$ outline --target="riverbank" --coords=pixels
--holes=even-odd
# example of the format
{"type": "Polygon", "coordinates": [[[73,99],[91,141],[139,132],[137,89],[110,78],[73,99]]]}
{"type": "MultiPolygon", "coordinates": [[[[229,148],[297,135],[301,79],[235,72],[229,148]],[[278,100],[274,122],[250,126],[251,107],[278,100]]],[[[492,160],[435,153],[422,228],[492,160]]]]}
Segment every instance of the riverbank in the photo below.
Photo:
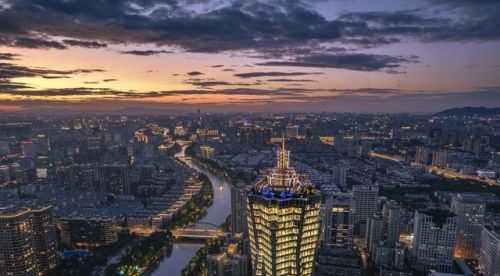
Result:
{"type": "Polygon", "coordinates": [[[195,163],[201,167],[206,169],[213,174],[214,174],[231,182],[231,183],[242,182],[248,183],[249,182],[243,174],[239,174],[232,170],[221,166],[215,161],[211,159],[202,158],[197,155],[195,149],[196,144],[192,144],[186,148],[185,151],[186,156],[188,156],[192,158],[195,163]]]}
{"type": "MultiPolygon", "coordinates": [[[[189,263],[182,271],[182,276],[199,275],[208,275],[208,265],[207,256],[211,254],[216,254],[220,253],[220,249],[224,244],[226,238],[220,238],[218,239],[213,239],[207,240],[203,247],[197,251],[195,256],[191,259],[189,263]]],[[[218,227],[223,231],[230,232],[230,216],[228,216],[225,222],[218,227]]]]}
{"type": "MultiPolygon", "coordinates": [[[[201,218],[200,222],[216,225],[221,225],[226,224],[226,228],[228,226],[226,220],[230,213],[230,209],[231,199],[230,195],[231,185],[228,179],[215,173],[213,173],[193,160],[193,162],[186,162],[187,165],[202,174],[208,177],[213,188],[213,192],[214,196],[212,205],[208,209],[206,215],[201,218]]],[[[167,257],[162,258],[144,274],[148,276],[162,276],[166,275],[173,276],[177,276],[182,275],[182,270],[187,267],[196,255],[199,249],[203,247],[204,243],[200,243],[181,241],[176,240],[173,244],[173,248],[171,254],[167,257]]],[[[183,151],[175,156],[181,158],[187,156],[183,153],[188,146],[183,146],[183,151]]]]}
{"type": "Polygon", "coordinates": [[[182,276],[190,276],[194,275],[203,276],[208,274],[208,265],[207,256],[211,254],[219,254],[220,248],[224,244],[225,238],[220,238],[218,239],[213,239],[207,240],[204,246],[197,251],[195,256],[191,259],[189,263],[182,271],[182,276]]]}
{"type": "Polygon", "coordinates": [[[211,205],[213,201],[213,189],[209,179],[205,175],[200,175],[199,180],[203,183],[199,193],[192,197],[167,224],[164,231],[154,233],[148,237],[142,238],[138,243],[133,246],[128,254],[121,258],[120,263],[109,266],[106,270],[106,275],[141,275],[147,271],[152,266],[157,263],[162,256],[169,256],[172,250],[174,240],[171,234],[170,230],[179,227],[183,227],[196,222],[206,215],[208,209],[211,205]]]}

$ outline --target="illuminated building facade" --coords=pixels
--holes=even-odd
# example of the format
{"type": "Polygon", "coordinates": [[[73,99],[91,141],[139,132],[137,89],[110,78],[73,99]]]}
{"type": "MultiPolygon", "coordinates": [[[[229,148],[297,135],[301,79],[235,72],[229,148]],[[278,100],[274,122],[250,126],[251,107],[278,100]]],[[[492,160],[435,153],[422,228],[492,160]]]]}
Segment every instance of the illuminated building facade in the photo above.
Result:
{"type": "Polygon", "coordinates": [[[290,152],[285,149],[283,141],[282,148],[278,151],[277,166],[266,173],[249,192],[247,199],[247,217],[252,266],[254,275],[263,276],[285,275],[289,276],[298,275],[304,276],[312,275],[318,246],[320,230],[320,205],[321,197],[306,178],[296,173],[295,169],[290,166],[290,152]]]}
{"type": "Polygon", "coordinates": [[[0,208],[0,275],[37,275],[46,273],[49,270],[57,266],[58,262],[57,251],[57,247],[56,230],[51,206],[37,207],[30,208],[0,208]]]}
{"type": "Polygon", "coordinates": [[[211,159],[213,156],[215,152],[215,149],[212,147],[205,145],[204,145],[200,147],[200,149],[201,157],[205,159],[211,159]]]}

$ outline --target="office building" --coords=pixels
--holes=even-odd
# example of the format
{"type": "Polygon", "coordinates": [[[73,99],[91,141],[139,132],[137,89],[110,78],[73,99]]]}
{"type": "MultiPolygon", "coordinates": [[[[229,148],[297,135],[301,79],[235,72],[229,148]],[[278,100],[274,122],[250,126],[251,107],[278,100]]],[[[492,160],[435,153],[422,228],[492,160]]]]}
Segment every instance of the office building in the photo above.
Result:
{"type": "Polygon", "coordinates": [[[319,242],[320,226],[320,207],[321,195],[311,185],[305,176],[299,175],[290,165],[290,152],[286,150],[283,141],[282,147],[277,154],[277,166],[266,173],[261,178],[249,192],[247,198],[247,215],[252,267],[255,275],[263,275],[267,276],[282,275],[310,276],[313,272],[317,247],[319,242]]]}
{"type": "Polygon", "coordinates": [[[445,209],[428,209],[415,212],[413,248],[412,255],[414,268],[419,270],[426,271],[433,269],[442,272],[451,272],[453,267],[453,254],[455,245],[457,229],[457,219],[455,214],[445,209]]]}
{"type": "Polygon", "coordinates": [[[246,214],[246,187],[245,183],[241,182],[236,182],[238,183],[233,184],[231,188],[231,231],[233,235],[239,233],[246,234],[247,225],[246,214]]]}
{"type": "Polygon", "coordinates": [[[353,243],[354,219],[354,202],[351,194],[345,193],[334,193],[326,196],[323,223],[324,245],[331,248],[337,248],[352,249],[353,243]]]}
{"type": "Polygon", "coordinates": [[[484,224],[485,205],[479,195],[469,194],[457,194],[452,196],[451,205],[451,211],[457,215],[457,238],[454,256],[461,259],[477,259],[479,255],[479,250],[481,242],[481,234],[484,224]]]}
{"type": "Polygon", "coordinates": [[[11,206],[6,208],[0,208],[0,275],[33,275],[42,274],[56,267],[58,263],[57,248],[56,230],[51,206],[35,207],[28,208],[11,206]]]}
{"type": "Polygon", "coordinates": [[[480,250],[478,267],[482,273],[486,276],[495,276],[500,275],[500,226],[487,226],[483,228],[482,233],[480,250]]]}

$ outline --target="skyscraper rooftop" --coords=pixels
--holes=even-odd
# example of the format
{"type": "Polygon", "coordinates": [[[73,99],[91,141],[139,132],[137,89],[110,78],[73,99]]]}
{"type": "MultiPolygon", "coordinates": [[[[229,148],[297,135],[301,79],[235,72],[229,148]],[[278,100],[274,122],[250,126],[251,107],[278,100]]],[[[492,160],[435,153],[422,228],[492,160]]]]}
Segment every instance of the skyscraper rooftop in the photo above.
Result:
{"type": "Polygon", "coordinates": [[[298,174],[294,168],[290,166],[290,151],[286,150],[284,138],[281,147],[277,153],[277,163],[275,167],[262,174],[260,179],[256,183],[253,190],[255,193],[259,193],[267,198],[278,199],[283,199],[295,197],[299,197],[313,193],[315,193],[310,181],[303,174],[298,174]]]}

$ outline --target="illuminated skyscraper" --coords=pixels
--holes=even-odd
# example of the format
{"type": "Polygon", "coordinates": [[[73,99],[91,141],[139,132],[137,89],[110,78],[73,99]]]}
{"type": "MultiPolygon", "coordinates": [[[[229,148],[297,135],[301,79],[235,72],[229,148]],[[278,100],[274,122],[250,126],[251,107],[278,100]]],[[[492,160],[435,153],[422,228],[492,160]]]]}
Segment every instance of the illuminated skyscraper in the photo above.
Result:
{"type": "Polygon", "coordinates": [[[298,275],[305,276],[312,275],[318,245],[320,229],[320,204],[321,196],[311,185],[307,179],[296,173],[295,169],[290,166],[290,152],[286,150],[283,142],[282,148],[278,151],[277,166],[266,173],[262,177],[250,191],[247,198],[247,217],[253,275],[264,276],[285,275],[289,276],[298,275]]]}

